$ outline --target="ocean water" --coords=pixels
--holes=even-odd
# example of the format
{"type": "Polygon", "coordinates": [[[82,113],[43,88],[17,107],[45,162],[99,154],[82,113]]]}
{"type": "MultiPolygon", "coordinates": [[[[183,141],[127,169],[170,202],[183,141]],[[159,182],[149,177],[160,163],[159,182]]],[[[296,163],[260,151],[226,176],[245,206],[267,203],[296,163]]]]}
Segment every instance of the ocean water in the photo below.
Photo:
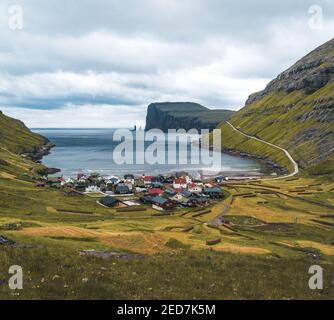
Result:
{"type": "MultiPolygon", "coordinates": [[[[177,164],[159,164],[151,165],[146,163],[144,164],[120,165],[116,163],[113,158],[113,152],[119,142],[113,141],[113,135],[116,129],[34,129],[32,130],[46,137],[57,146],[51,150],[49,155],[43,158],[43,163],[49,167],[56,168],[60,168],[65,177],[75,176],[80,172],[86,173],[97,172],[103,175],[115,175],[120,176],[126,173],[132,173],[136,175],[147,174],[165,174],[178,171],[186,171],[195,176],[206,175],[213,175],[221,173],[227,174],[253,175],[260,174],[266,170],[260,163],[254,160],[220,153],[215,155],[221,157],[221,165],[217,166],[208,166],[201,164],[192,164],[190,158],[190,152],[184,155],[179,153],[177,148],[175,156],[179,160],[177,164]]],[[[191,144],[189,140],[186,147],[188,151],[191,149],[191,144]]],[[[171,151],[166,147],[166,159],[171,151]]],[[[145,142],[145,150],[152,142],[145,142]]]]}

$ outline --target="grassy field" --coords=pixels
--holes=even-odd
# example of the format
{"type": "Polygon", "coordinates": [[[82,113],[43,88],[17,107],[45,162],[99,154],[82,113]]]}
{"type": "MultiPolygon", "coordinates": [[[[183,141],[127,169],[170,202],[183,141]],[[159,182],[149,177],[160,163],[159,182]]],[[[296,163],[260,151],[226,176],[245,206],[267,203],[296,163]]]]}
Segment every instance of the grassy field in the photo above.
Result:
{"type": "MultiPolygon", "coordinates": [[[[0,280],[8,279],[8,267],[14,264],[23,266],[25,278],[23,291],[10,291],[6,285],[0,286],[0,299],[84,298],[121,299],[190,299],[201,298],[230,299],[253,299],[296,298],[323,299],[334,298],[334,235],[333,231],[334,215],[334,181],[302,177],[280,181],[231,182],[223,186],[226,196],[225,200],[214,203],[200,215],[192,210],[181,210],[166,216],[153,216],[157,212],[148,207],[136,212],[118,212],[113,209],[106,209],[96,204],[96,198],[87,196],[67,197],[62,191],[36,188],[27,176],[24,181],[5,170],[0,178],[0,234],[16,241],[17,247],[0,247],[0,280]],[[314,264],[320,264],[325,270],[325,289],[316,293],[308,289],[308,268],[314,264]],[[104,258],[80,255],[80,251],[90,249],[106,252],[127,253],[126,258],[104,258]],[[226,223],[215,229],[206,224],[224,212],[226,223]],[[216,245],[207,245],[207,241],[221,239],[216,245]],[[85,211],[91,214],[81,214],[76,211],[85,211]]],[[[21,168],[29,167],[29,163],[24,163],[21,168]]]]}
{"type": "Polygon", "coordinates": [[[0,287],[1,298],[16,299],[157,299],[292,299],[296,298],[315,299],[331,299],[333,295],[333,265],[326,259],[321,261],[325,268],[324,291],[312,291],[308,289],[308,267],[315,263],[305,256],[292,257],[288,260],[271,256],[257,256],[223,253],[207,250],[192,251],[185,249],[178,249],[171,253],[163,253],[158,255],[134,256],[130,259],[107,259],[79,256],[77,251],[83,247],[92,247],[94,243],[89,244],[84,241],[70,244],[63,241],[49,240],[38,242],[39,247],[32,249],[18,249],[6,248],[0,251],[1,264],[0,271],[4,279],[10,265],[14,263],[22,265],[25,276],[22,291],[11,292],[4,286],[0,287]]]}
{"type": "Polygon", "coordinates": [[[141,211],[119,211],[96,205],[97,196],[66,196],[63,191],[35,187],[36,164],[22,158],[12,151],[0,147],[0,234],[16,242],[15,246],[0,246],[0,299],[201,299],[291,299],[296,298],[319,299],[334,299],[334,293],[334,181],[323,178],[307,177],[304,173],[299,177],[284,180],[241,182],[232,181],[223,185],[225,199],[211,204],[209,208],[198,211],[186,209],[177,211],[170,215],[158,216],[152,208],[143,206],[141,211]],[[8,269],[12,265],[23,266],[25,288],[21,291],[10,291],[7,282],[9,278],[8,269]],[[324,268],[324,290],[313,292],[308,287],[309,269],[314,263],[324,268]],[[82,250],[92,250],[96,253],[119,254],[105,259],[89,254],[82,255],[82,250]],[[212,221],[224,213],[225,223],[212,228],[212,221]]]}

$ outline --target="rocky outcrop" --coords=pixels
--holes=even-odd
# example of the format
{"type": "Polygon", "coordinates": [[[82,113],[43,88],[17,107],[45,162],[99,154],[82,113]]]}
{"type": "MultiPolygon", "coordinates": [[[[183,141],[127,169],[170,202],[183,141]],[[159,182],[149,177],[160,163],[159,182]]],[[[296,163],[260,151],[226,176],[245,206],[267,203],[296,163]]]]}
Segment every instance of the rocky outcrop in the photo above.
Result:
{"type": "Polygon", "coordinates": [[[232,116],[234,112],[229,110],[211,110],[199,104],[186,102],[179,102],[171,103],[154,103],[149,105],[146,120],[146,130],[155,129],[160,129],[166,132],[169,129],[183,129],[187,130],[194,129],[200,130],[205,129],[213,130],[220,123],[227,120],[232,116]]]}
{"type": "Polygon", "coordinates": [[[247,101],[246,105],[252,104],[263,97],[268,93],[274,91],[284,91],[288,93],[298,90],[302,90],[307,94],[311,94],[322,88],[328,83],[334,79],[334,39],[333,39],[316,49],[300,60],[287,70],[280,74],[275,80],[271,81],[263,91],[251,95],[247,101]]]}
{"type": "Polygon", "coordinates": [[[43,157],[49,154],[50,154],[51,149],[55,147],[55,144],[51,142],[48,141],[43,145],[35,148],[32,152],[22,154],[20,155],[28,159],[36,162],[42,160],[43,157]]]}

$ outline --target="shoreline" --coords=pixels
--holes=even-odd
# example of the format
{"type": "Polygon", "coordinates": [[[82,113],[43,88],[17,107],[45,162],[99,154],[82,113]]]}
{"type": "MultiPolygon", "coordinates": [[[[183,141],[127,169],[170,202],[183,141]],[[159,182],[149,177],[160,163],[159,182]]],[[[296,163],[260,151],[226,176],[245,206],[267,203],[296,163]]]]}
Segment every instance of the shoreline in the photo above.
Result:
{"type": "Polygon", "coordinates": [[[273,161],[260,156],[256,156],[256,155],[243,152],[233,149],[227,149],[227,148],[222,150],[222,153],[225,153],[234,156],[238,156],[238,157],[250,159],[255,160],[262,164],[269,171],[274,171],[277,175],[278,176],[282,176],[288,173],[287,169],[279,165],[273,161]]]}
{"type": "MultiPolygon", "coordinates": [[[[284,176],[290,172],[287,169],[279,165],[273,161],[269,159],[244,152],[235,149],[231,149],[222,147],[220,152],[228,155],[235,156],[252,160],[259,162],[264,168],[266,172],[255,173],[256,177],[251,177],[248,179],[261,178],[270,175],[270,171],[272,174],[276,173],[276,177],[284,176]]],[[[254,171],[249,170],[242,172],[234,172],[230,173],[222,171],[220,175],[229,175],[234,178],[238,178],[245,179],[245,175],[242,173],[247,173],[254,174],[254,171]]],[[[211,144],[208,149],[211,151],[215,151],[215,149],[211,144]]]]}
{"type": "MultiPolygon", "coordinates": [[[[223,148],[220,152],[227,155],[239,157],[257,161],[261,166],[261,171],[251,170],[253,169],[242,171],[231,171],[217,170],[214,174],[210,174],[210,168],[200,169],[196,170],[201,177],[206,178],[211,178],[215,176],[224,176],[228,177],[232,179],[239,179],[246,180],[257,179],[262,178],[268,176],[276,176],[274,177],[284,176],[288,171],[274,162],[268,159],[263,158],[263,157],[250,154],[233,149],[223,148]]],[[[42,163],[43,158],[51,153],[51,151],[56,145],[47,139],[46,139],[45,143],[36,150],[33,151],[33,152],[22,154],[22,156],[36,163],[42,164],[45,168],[45,174],[53,174],[57,173],[62,172],[62,169],[56,168],[50,168],[42,163]]],[[[164,172],[165,175],[175,174],[185,170],[181,170],[176,169],[172,171],[164,172]]],[[[214,147],[210,146],[209,149],[214,151],[214,147]]],[[[148,171],[144,173],[152,174],[148,171]]],[[[113,176],[116,173],[112,173],[113,176]]]]}
{"type": "Polygon", "coordinates": [[[37,164],[42,164],[45,168],[44,172],[42,173],[45,175],[51,174],[55,174],[61,172],[61,169],[55,168],[50,168],[46,166],[42,163],[42,159],[46,156],[50,154],[51,151],[56,145],[50,141],[46,140],[45,144],[41,145],[38,149],[31,152],[22,154],[21,156],[34,162],[37,164]]]}
{"type": "Polygon", "coordinates": [[[50,154],[51,149],[55,147],[55,144],[49,141],[48,140],[45,144],[41,145],[38,149],[31,152],[22,154],[22,156],[31,160],[35,162],[38,162],[42,160],[44,156],[50,154]]]}

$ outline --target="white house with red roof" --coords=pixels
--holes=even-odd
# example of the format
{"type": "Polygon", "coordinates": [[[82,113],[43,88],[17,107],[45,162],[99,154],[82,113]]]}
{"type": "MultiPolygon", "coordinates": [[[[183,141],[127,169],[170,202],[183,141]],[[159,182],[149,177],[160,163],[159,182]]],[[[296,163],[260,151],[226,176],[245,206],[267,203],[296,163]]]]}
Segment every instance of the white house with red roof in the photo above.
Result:
{"type": "Polygon", "coordinates": [[[184,178],[178,178],[173,181],[173,188],[176,189],[187,189],[187,180],[184,178]]]}
{"type": "Polygon", "coordinates": [[[203,189],[203,187],[194,183],[189,183],[188,186],[188,190],[193,193],[202,193],[203,189]]]}
{"type": "Polygon", "coordinates": [[[151,185],[153,177],[151,176],[143,176],[143,178],[142,178],[144,182],[145,185],[151,185]]]}

